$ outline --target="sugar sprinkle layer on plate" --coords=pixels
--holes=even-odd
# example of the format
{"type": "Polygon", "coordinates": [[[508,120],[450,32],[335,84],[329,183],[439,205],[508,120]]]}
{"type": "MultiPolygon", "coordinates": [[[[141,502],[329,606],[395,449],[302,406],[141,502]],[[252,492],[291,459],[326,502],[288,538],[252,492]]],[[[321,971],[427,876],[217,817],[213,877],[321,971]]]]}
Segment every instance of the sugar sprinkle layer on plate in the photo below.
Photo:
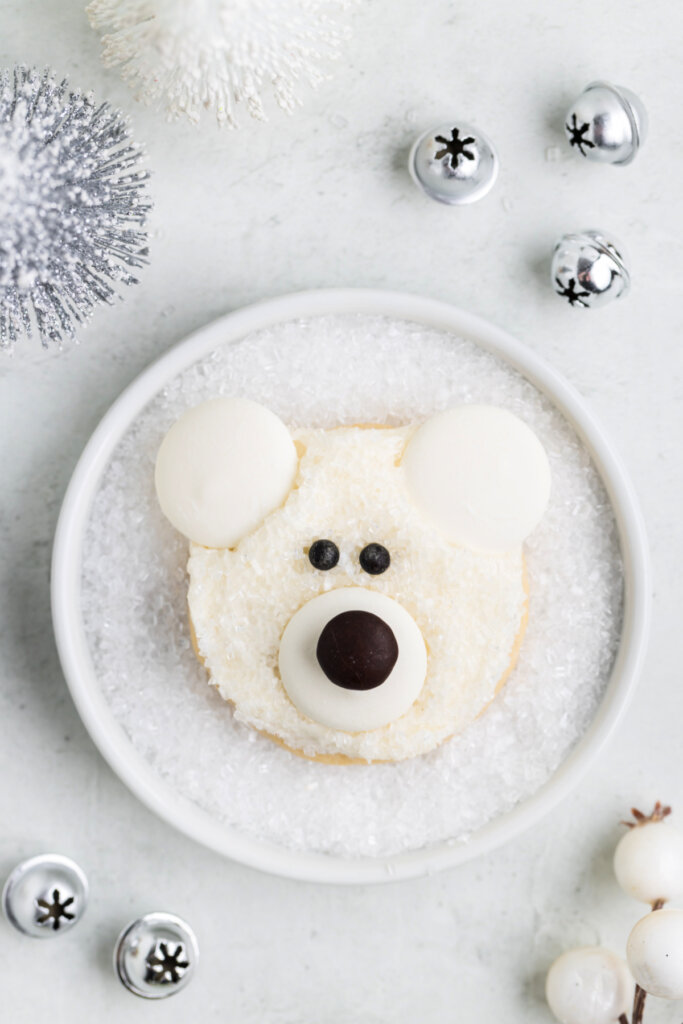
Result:
{"type": "Polygon", "coordinates": [[[107,701],[136,751],[159,773],[171,789],[201,806],[209,815],[253,837],[291,849],[322,852],[345,857],[386,856],[439,843],[461,841],[532,794],[547,781],[589,726],[605,689],[617,649],[622,619],[623,574],[613,509],[588,453],[560,412],[524,377],[474,342],[415,323],[368,315],[334,315],[286,322],[220,347],[166,384],[123,435],[99,483],[83,543],[83,619],[95,671],[107,701]],[[377,422],[400,426],[465,401],[501,405],[525,420],[539,436],[550,458],[553,480],[550,508],[525,547],[531,592],[529,624],[516,670],[488,710],[463,732],[432,753],[396,764],[340,767],[304,761],[236,721],[228,704],[212,689],[191,648],[187,618],[187,543],[162,516],[154,493],[153,470],[156,451],[169,426],[186,408],[218,395],[239,395],[262,402],[293,428],[377,422]]]}

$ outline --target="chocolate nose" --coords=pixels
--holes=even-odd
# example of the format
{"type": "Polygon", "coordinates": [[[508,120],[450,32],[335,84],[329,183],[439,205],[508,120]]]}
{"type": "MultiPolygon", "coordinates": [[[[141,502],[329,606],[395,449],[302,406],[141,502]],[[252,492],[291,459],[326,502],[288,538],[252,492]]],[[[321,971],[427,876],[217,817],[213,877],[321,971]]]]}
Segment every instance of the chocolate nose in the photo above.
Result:
{"type": "Polygon", "coordinates": [[[359,610],[341,612],[331,619],[322,630],[317,644],[316,655],[319,663],[326,676],[335,684],[346,689],[363,691],[372,689],[380,685],[387,679],[396,663],[399,653],[398,644],[391,628],[382,618],[370,612],[359,610]]]}

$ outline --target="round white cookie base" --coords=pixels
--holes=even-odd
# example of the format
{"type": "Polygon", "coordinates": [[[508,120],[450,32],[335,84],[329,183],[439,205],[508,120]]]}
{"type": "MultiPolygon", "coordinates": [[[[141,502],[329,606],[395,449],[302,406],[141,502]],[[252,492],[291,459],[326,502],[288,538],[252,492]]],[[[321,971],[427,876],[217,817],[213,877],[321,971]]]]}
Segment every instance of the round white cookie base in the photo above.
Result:
{"type": "Polygon", "coordinates": [[[586,451],[559,412],[522,377],[471,342],[415,324],[357,314],[286,323],[224,347],[178,376],[150,403],[120,442],[95,496],[84,546],[83,610],[93,661],[106,698],[134,745],[175,790],[225,822],[254,837],[288,847],[351,856],[388,855],[466,836],[537,790],[547,780],[590,724],[608,678],[620,632],[622,576],[612,508],[586,451]],[[553,475],[552,503],[526,550],[531,595],[530,621],[516,672],[485,714],[458,736],[429,755],[397,764],[339,767],[303,761],[236,721],[228,706],[209,686],[191,648],[186,611],[186,545],[158,510],[153,485],[154,456],[164,433],[185,408],[218,394],[238,394],[263,402],[292,426],[331,426],[371,421],[409,422],[463,401],[493,403],[509,408],[532,426],[548,451],[553,475]]]}
{"type": "MultiPolygon", "coordinates": [[[[324,754],[371,761],[397,761],[429,752],[468,725],[492,699],[512,660],[527,608],[522,549],[486,553],[452,543],[440,535],[409,496],[400,458],[416,427],[372,429],[359,426],[328,431],[296,430],[295,436],[301,456],[294,488],[282,506],[274,511],[232,550],[190,546],[188,604],[199,651],[218,691],[234,705],[236,717],[309,756],[324,754]],[[348,606],[367,607],[363,595],[390,600],[386,618],[398,630],[404,618],[417,635],[418,668],[403,635],[399,642],[399,659],[391,680],[369,693],[346,692],[327,680],[314,657],[292,662],[291,626],[319,601],[339,594],[356,595],[348,606]],[[335,539],[343,556],[336,568],[324,573],[313,570],[305,551],[320,536],[335,539]],[[372,577],[363,571],[357,554],[371,538],[389,549],[392,563],[385,573],[372,577]],[[294,689],[287,697],[285,669],[290,665],[294,689]],[[295,694],[308,693],[307,710],[301,709],[295,694]],[[425,643],[430,655],[425,679],[425,643]],[[394,703],[398,697],[397,713],[386,713],[394,703]],[[330,716],[341,724],[330,728],[330,716]]],[[[309,639],[293,648],[312,652],[316,645],[309,639]]]]}

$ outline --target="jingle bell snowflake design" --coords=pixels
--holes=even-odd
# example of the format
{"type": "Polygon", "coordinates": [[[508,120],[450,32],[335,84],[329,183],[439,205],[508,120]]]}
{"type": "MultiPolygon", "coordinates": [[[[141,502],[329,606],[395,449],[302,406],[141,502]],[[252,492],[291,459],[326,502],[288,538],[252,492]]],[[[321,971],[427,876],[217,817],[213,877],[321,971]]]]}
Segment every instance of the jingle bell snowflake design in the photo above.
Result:
{"type": "Polygon", "coordinates": [[[75,902],[75,896],[70,896],[63,900],[59,889],[55,888],[52,892],[50,898],[37,898],[36,903],[38,911],[36,918],[36,924],[52,927],[55,931],[60,928],[62,921],[73,921],[75,917],[73,910],[69,910],[75,902]]]}
{"type": "Polygon", "coordinates": [[[147,981],[158,984],[176,984],[189,966],[184,947],[180,942],[172,952],[167,942],[157,942],[150,951],[146,959],[147,971],[147,981]]]}
{"type": "Polygon", "coordinates": [[[559,296],[567,299],[570,305],[578,305],[588,309],[588,303],[583,300],[590,297],[589,291],[577,291],[576,286],[576,281],[574,277],[569,278],[566,284],[561,281],[559,277],[555,277],[556,292],[559,296]]]}
{"type": "Polygon", "coordinates": [[[570,145],[577,147],[582,156],[587,156],[587,150],[595,148],[595,143],[586,137],[586,132],[590,131],[591,125],[587,122],[580,124],[577,121],[577,116],[575,112],[571,115],[571,123],[566,124],[565,128],[570,145]]]}
{"type": "Polygon", "coordinates": [[[3,227],[0,243],[0,348],[11,350],[20,335],[36,332],[44,346],[53,343],[60,347],[91,315],[97,304],[114,302],[118,286],[138,283],[133,271],[147,263],[145,223],[150,206],[146,191],[148,172],[138,169],[141,148],[130,141],[128,127],[121,113],[79,91],[69,91],[66,80],[58,82],[48,70],[41,73],[22,67],[0,72],[0,217],[3,227]]]}
{"type": "Polygon", "coordinates": [[[457,169],[458,163],[461,159],[475,160],[475,153],[468,149],[469,146],[475,145],[475,140],[471,135],[460,139],[460,131],[456,126],[450,130],[451,138],[448,139],[441,135],[435,135],[435,141],[442,144],[443,148],[435,153],[435,160],[442,160],[448,156],[450,165],[453,170],[457,169]]]}
{"type": "Polygon", "coordinates": [[[237,128],[236,106],[242,103],[251,117],[265,121],[264,93],[271,92],[278,106],[290,113],[301,104],[299,88],[302,83],[314,88],[327,77],[327,64],[338,58],[349,30],[340,16],[358,0],[93,0],[86,9],[94,29],[103,32],[103,61],[107,67],[120,67],[122,76],[138,98],[163,108],[170,120],[184,115],[196,123],[203,108],[214,112],[219,124],[237,128]]]}

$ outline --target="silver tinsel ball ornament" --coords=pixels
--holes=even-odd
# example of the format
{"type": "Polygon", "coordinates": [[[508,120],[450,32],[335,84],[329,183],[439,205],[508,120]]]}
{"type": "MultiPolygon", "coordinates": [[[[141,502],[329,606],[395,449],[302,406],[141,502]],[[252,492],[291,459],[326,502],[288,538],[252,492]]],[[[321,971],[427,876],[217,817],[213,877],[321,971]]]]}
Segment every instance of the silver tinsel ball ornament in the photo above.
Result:
{"type": "Polygon", "coordinates": [[[34,327],[44,347],[74,337],[77,327],[85,322],[99,303],[113,303],[117,286],[138,283],[133,271],[147,262],[145,222],[150,206],[146,188],[148,172],[140,169],[141,148],[132,141],[123,115],[105,103],[97,105],[89,95],[69,90],[66,80],[58,82],[48,70],[41,73],[22,67],[0,72],[0,274],[0,348],[11,349],[20,334],[31,334],[34,327]]]}
{"type": "Polygon", "coordinates": [[[569,110],[565,122],[565,131],[570,145],[585,158],[591,161],[625,166],[631,162],[644,142],[647,130],[647,115],[641,100],[628,89],[601,80],[589,84],[569,110]]]}
{"type": "Polygon", "coordinates": [[[450,122],[425,133],[414,142],[409,158],[409,169],[414,181],[430,198],[451,205],[462,205],[472,203],[486,195],[494,185],[498,172],[499,164],[497,155],[492,143],[484,133],[463,122],[450,122]]]}
{"type": "Polygon", "coordinates": [[[581,308],[598,308],[626,294],[630,286],[630,275],[627,258],[623,246],[614,239],[597,230],[589,230],[579,233],[563,235],[556,244],[553,254],[551,271],[553,287],[558,295],[566,300],[571,306],[581,308]]]}

